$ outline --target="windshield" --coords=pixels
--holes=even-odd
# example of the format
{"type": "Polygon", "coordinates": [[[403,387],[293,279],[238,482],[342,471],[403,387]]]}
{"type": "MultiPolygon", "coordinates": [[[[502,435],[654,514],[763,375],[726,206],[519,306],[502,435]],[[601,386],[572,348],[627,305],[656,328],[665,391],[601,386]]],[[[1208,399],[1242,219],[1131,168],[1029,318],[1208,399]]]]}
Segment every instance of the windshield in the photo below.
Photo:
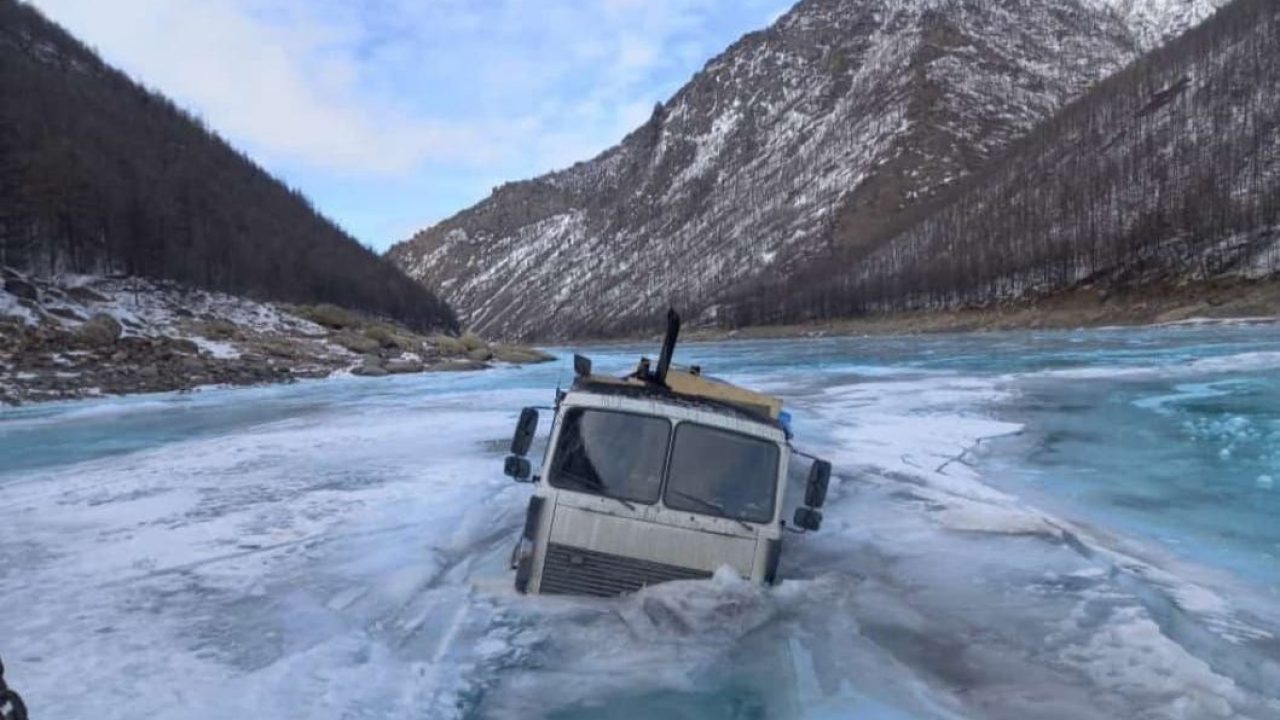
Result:
{"type": "Polygon", "coordinates": [[[670,423],[662,418],[609,411],[574,408],[565,414],[550,475],[550,483],[555,487],[651,504],[657,501],[670,438],[670,423]]]}
{"type": "Polygon", "coordinates": [[[779,452],[776,444],[759,438],[691,423],[682,423],[677,428],[664,503],[670,508],[760,523],[772,521],[774,512],[779,452]]]}

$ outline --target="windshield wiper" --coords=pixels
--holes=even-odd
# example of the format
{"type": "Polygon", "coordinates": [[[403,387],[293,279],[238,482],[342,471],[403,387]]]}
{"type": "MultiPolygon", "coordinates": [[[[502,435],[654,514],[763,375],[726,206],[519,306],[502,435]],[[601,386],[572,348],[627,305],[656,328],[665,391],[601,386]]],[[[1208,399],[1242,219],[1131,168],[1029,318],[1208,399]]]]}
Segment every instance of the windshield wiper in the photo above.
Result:
{"type": "Polygon", "coordinates": [[[622,498],[606,494],[604,486],[598,479],[581,476],[561,470],[560,477],[570,479],[601,497],[613,500],[622,504],[629,509],[633,511],[637,511],[637,507],[630,502],[622,498]]]}
{"type": "Polygon", "coordinates": [[[726,508],[716,502],[678,490],[668,488],[668,492],[692,501],[704,507],[712,510],[718,515],[726,519],[732,520],[749,532],[754,532],[753,528],[742,520],[730,516],[726,508]]]}

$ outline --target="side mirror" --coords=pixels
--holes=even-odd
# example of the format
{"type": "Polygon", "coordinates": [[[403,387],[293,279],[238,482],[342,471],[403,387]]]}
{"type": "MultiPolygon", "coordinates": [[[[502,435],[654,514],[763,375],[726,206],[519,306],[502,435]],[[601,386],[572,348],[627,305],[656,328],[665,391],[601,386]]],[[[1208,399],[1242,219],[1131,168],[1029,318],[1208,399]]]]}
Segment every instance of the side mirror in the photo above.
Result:
{"type": "Polygon", "coordinates": [[[522,457],[527,455],[537,428],[539,416],[538,410],[527,407],[522,410],[512,441],[510,451],[513,455],[522,457]]]}
{"type": "Polygon", "coordinates": [[[592,361],[584,355],[575,354],[573,359],[575,375],[578,377],[587,377],[591,375],[592,371],[592,361]]]}
{"type": "Polygon", "coordinates": [[[816,531],[820,529],[821,524],[823,517],[821,512],[808,507],[801,507],[796,510],[793,520],[795,526],[808,531],[816,531]]]}
{"type": "Polygon", "coordinates": [[[806,488],[804,504],[811,508],[822,508],[828,492],[831,470],[831,464],[823,460],[815,460],[811,466],[806,488]]]}
{"type": "Polygon", "coordinates": [[[0,661],[0,718],[7,720],[27,720],[28,716],[26,708],[20,696],[13,690],[7,686],[4,677],[4,666],[0,661]]]}
{"type": "Polygon", "coordinates": [[[530,477],[532,468],[530,463],[527,458],[515,455],[508,455],[504,462],[504,473],[519,482],[523,482],[530,477]]]}

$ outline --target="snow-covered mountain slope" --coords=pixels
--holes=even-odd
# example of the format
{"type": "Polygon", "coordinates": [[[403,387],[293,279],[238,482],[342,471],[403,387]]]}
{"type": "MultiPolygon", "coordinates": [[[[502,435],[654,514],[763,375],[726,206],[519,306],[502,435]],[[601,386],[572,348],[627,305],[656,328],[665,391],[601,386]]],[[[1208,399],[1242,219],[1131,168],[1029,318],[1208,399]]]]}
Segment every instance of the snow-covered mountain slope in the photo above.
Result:
{"type": "Polygon", "coordinates": [[[758,324],[899,311],[934,311],[1036,298],[1068,290],[1096,291],[1104,302],[1112,291],[1136,287],[1171,289],[1192,281],[1241,284],[1280,276],[1280,26],[1280,4],[1272,0],[1238,0],[1206,22],[1100,84],[1015,145],[1000,160],[957,185],[942,208],[871,253],[834,254],[830,262],[808,268],[802,275],[771,279],[772,289],[732,297],[736,322],[758,324]]]}
{"type": "Polygon", "coordinates": [[[881,236],[920,217],[944,188],[977,168],[1098,80],[1137,57],[1145,48],[1207,15],[1214,7],[1205,0],[1004,0],[978,3],[949,0],[804,0],[767,30],[747,35],[708,65],[619,145],[564,171],[500,187],[486,200],[391,249],[394,262],[449,300],[466,324],[489,335],[551,338],[623,332],[644,327],[671,302],[713,318],[725,293],[764,274],[788,274],[830,254],[832,244],[881,236]]]}
{"type": "Polygon", "coordinates": [[[1150,49],[1193,26],[1213,13],[1215,9],[1225,4],[1222,0],[1090,0],[1095,7],[1116,13],[1130,29],[1142,49],[1150,49]]]}

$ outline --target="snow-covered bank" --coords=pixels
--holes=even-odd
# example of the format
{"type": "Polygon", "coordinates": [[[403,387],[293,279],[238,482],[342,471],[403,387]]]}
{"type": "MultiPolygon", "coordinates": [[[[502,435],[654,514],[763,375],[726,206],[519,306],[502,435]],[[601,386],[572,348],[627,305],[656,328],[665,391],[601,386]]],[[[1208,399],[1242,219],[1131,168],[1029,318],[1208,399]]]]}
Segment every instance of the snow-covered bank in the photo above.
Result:
{"type": "MultiPolygon", "coordinates": [[[[0,504],[13,509],[0,535],[0,647],[12,682],[43,717],[155,717],[706,718],[1280,718],[1274,591],[1258,578],[1177,553],[1086,508],[1051,507],[1000,478],[1028,462],[1004,444],[1035,441],[1046,420],[1016,412],[1044,382],[1070,395],[1106,379],[1063,375],[1065,370],[1142,368],[1132,390],[1167,410],[1169,393],[1152,379],[1266,379],[1268,371],[1249,358],[1280,350],[1280,336],[1255,328],[1182,328],[1136,333],[1054,333],[684,346],[679,358],[784,394],[794,411],[799,443],[837,461],[823,532],[787,538],[781,586],[757,589],[727,577],[658,587],[615,601],[516,597],[504,566],[529,490],[501,477],[501,456],[519,406],[548,403],[568,363],[472,374],[402,376],[375,384],[352,378],[294,385],[32,407],[0,412],[0,504]]],[[[591,350],[597,367],[611,373],[632,365],[637,349],[591,350]]],[[[1111,430],[1101,427],[1095,452],[1116,453],[1111,430]]],[[[1146,469],[1133,465],[1114,484],[1134,483],[1146,469]]],[[[1252,451],[1237,444],[1235,462],[1252,451]]]]}
{"type": "Polygon", "coordinates": [[[490,362],[539,362],[547,357],[532,349],[492,346],[474,337],[424,337],[392,323],[370,319],[330,306],[286,306],[144,279],[65,276],[46,282],[0,267],[0,404],[118,394],[188,389],[204,385],[247,385],[327,376],[343,372],[372,376],[440,370],[481,370],[490,362]]]}

